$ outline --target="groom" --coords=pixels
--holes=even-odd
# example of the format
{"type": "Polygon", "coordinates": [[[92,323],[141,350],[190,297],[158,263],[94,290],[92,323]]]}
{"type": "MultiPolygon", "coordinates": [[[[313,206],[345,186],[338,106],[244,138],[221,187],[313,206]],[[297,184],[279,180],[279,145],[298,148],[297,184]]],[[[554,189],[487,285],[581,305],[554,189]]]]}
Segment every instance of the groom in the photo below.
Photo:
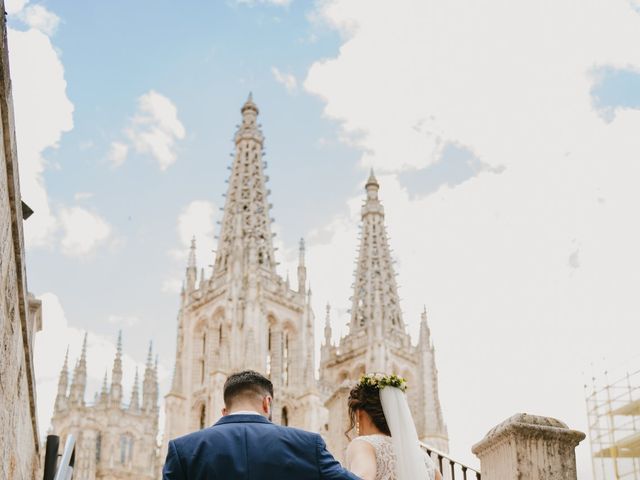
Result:
{"type": "Polygon", "coordinates": [[[271,406],[273,398],[273,384],[266,378],[255,371],[245,371],[229,376],[224,386],[224,402],[223,417],[213,426],[170,441],[163,473],[163,480],[204,480],[237,479],[247,480],[328,479],[339,479],[357,480],[358,478],[341,467],[328,451],[320,435],[271,423],[271,406]]]}

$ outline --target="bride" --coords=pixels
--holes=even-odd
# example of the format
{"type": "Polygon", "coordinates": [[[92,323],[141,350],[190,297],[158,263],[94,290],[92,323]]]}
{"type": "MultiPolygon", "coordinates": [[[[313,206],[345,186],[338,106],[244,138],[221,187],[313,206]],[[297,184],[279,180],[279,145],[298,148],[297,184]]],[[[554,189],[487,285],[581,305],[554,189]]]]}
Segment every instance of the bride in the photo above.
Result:
{"type": "Polygon", "coordinates": [[[351,422],[350,432],[355,426],[358,435],[349,445],[347,451],[347,468],[364,480],[443,480],[440,473],[427,453],[421,449],[405,393],[407,386],[405,380],[395,375],[370,374],[363,376],[358,384],[351,390],[348,401],[348,405],[351,422]]]}

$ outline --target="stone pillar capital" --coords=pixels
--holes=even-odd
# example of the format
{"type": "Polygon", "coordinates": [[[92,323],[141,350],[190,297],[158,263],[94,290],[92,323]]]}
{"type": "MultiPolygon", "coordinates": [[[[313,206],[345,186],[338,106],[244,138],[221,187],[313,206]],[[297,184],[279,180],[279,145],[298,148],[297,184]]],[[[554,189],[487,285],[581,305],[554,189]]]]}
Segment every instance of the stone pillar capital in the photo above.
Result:
{"type": "Polygon", "coordinates": [[[584,433],[570,429],[565,423],[553,418],[520,413],[511,417],[490,430],[482,440],[473,446],[472,451],[480,459],[483,480],[501,479],[540,480],[576,480],[575,448],[585,437],[584,433]]]}

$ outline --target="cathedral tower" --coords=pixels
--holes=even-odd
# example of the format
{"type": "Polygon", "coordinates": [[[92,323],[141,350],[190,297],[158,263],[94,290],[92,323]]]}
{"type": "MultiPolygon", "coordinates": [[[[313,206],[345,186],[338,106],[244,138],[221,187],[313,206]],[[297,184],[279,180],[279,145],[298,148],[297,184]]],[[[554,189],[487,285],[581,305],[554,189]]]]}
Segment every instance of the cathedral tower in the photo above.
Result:
{"type": "Polygon", "coordinates": [[[133,479],[148,480],[157,479],[160,464],[158,455],[157,436],[158,432],[157,375],[157,366],[148,361],[145,376],[142,408],[139,402],[138,377],[137,370],[129,405],[123,404],[122,391],[122,334],[118,335],[117,349],[111,373],[112,381],[109,389],[106,372],[101,390],[91,404],[85,401],[87,366],[87,336],[85,335],[80,358],[76,364],[71,385],[68,392],[68,350],[60,376],[52,421],[52,431],[63,440],[71,433],[76,437],[76,457],[73,479],[92,480],[97,478],[105,480],[128,480],[133,479]]]}
{"type": "Polygon", "coordinates": [[[326,406],[332,420],[327,426],[327,444],[336,457],[341,457],[348,443],[344,433],[349,424],[346,410],[348,391],[362,374],[373,372],[396,373],[406,378],[409,385],[407,392],[409,401],[420,438],[429,445],[444,452],[448,451],[448,436],[446,426],[443,421],[438,393],[437,370],[435,364],[435,351],[431,342],[425,311],[422,316],[418,345],[413,345],[402,316],[395,276],[384,218],[384,209],[379,199],[379,184],[372,171],[366,183],[366,198],[361,210],[362,227],[351,305],[349,331],[336,347],[331,344],[331,328],[328,308],[325,330],[325,340],[321,350],[320,380],[328,396],[326,406]]]}
{"type": "Polygon", "coordinates": [[[177,339],[175,368],[171,390],[166,396],[166,424],[163,445],[165,449],[168,440],[210,425],[220,417],[223,405],[223,384],[229,374],[246,369],[253,369],[269,376],[275,387],[274,421],[318,431],[322,422],[321,413],[323,409],[316,388],[314,361],[314,317],[311,308],[304,261],[304,242],[300,246],[297,289],[293,289],[277,274],[267,186],[266,163],[262,159],[264,138],[257,121],[259,110],[250,95],[241,109],[242,121],[235,135],[235,152],[228,184],[212,275],[207,279],[201,274],[200,282],[196,285],[195,243],[191,248],[177,321],[177,339]]]}

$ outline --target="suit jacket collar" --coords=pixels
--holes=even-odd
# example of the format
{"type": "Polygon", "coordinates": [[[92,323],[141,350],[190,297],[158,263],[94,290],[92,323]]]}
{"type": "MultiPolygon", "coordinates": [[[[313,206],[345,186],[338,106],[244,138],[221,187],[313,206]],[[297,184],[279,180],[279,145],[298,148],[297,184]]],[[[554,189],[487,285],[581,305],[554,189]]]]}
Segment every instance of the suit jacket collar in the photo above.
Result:
{"type": "Polygon", "coordinates": [[[257,414],[238,414],[234,415],[229,415],[221,417],[214,425],[214,426],[232,423],[263,423],[270,424],[271,422],[266,418],[261,415],[257,414]]]}

